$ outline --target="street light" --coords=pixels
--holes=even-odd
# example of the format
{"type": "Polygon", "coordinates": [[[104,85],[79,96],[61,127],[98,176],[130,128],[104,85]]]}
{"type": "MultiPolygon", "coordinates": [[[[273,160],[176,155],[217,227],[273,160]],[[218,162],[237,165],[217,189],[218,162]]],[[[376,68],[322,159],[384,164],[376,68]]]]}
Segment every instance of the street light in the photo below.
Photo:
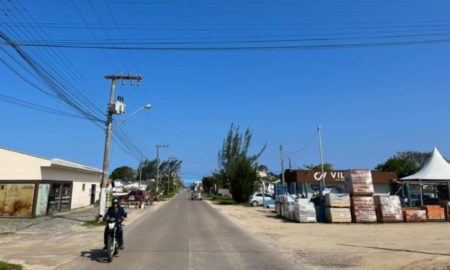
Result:
{"type": "Polygon", "coordinates": [[[152,105],[151,104],[147,104],[147,105],[141,107],[137,109],[133,112],[126,118],[122,120],[119,124],[120,125],[121,125],[127,121],[133,116],[142,110],[150,110],[152,109],[152,105]]]}
{"type": "MultiPolygon", "coordinates": [[[[144,110],[151,110],[153,106],[151,104],[147,104],[137,109],[133,112],[126,118],[121,121],[117,126],[119,126],[123,124],[136,114],[141,111],[144,110]]],[[[138,190],[140,190],[141,186],[142,170],[143,158],[142,156],[140,163],[139,182],[138,186],[138,190]]]]}

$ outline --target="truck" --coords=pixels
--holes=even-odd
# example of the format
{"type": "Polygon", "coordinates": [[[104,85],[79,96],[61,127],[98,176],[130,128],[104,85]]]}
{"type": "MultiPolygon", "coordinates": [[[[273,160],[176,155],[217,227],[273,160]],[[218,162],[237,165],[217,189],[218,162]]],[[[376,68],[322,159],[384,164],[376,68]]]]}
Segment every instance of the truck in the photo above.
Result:
{"type": "Polygon", "coordinates": [[[124,203],[141,202],[141,201],[144,202],[148,203],[150,198],[149,194],[145,191],[141,190],[134,190],[136,191],[132,191],[127,194],[118,196],[120,203],[124,203]]]}

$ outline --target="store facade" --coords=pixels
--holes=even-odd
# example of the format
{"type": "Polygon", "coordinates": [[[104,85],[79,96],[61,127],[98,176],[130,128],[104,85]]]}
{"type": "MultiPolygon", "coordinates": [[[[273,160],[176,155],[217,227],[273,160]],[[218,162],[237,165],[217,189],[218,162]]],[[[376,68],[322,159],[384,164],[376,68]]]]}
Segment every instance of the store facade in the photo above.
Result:
{"type": "Polygon", "coordinates": [[[101,177],[101,170],[80,164],[58,159],[48,159],[28,154],[5,148],[0,148],[0,217],[27,217],[49,215],[59,212],[90,205],[98,199],[99,184],[101,177]]]}
{"type": "MultiPolygon", "coordinates": [[[[322,178],[322,173],[312,170],[285,170],[285,180],[290,193],[294,194],[298,193],[303,194],[310,194],[317,193],[320,188],[320,181],[322,178]]],[[[376,194],[394,194],[398,188],[397,182],[398,178],[396,172],[386,172],[372,171],[372,177],[374,188],[376,194]]],[[[344,176],[345,170],[334,170],[324,172],[325,178],[325,187],[336,192],[345,192],[345,180],[344,176]]]]}

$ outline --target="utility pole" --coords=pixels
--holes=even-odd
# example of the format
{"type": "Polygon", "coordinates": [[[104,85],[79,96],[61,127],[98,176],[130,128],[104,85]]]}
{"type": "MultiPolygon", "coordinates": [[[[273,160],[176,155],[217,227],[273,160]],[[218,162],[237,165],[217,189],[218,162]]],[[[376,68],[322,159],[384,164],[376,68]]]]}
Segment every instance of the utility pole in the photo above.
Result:
{"type": "Polygon", "coordinates": [[[289,170],[293,169],[292,168],[291,159],[291,157],[288,158],[289,162],[289,170]]]}
{"type": "Polygon", "coordinates": [[[325,188],[325,178],[324,171],[323,154],[323,150],[321,134],[321,130],[322,126],[319,125],[317,128],[319,140],[320,155],[321,169],[321,176],[320,193],[320,197],[323,197],[323,192],[325,188]]]}
{"type": "Polygon", "coordinates": [[[280,153],[281,169],[281,182],[283,187],[285,186],[285,182],[284,167],[284,160],[283,145],[280,145],[280,153]]]}
{"type": "Polygon", "coordinates": [[[121,114],[125,113],[125,105],[123,102],[123,97],[118,97],[118,101],[115,100],[115,94],[116,82],[120,79],[124,85],[124,81],[131,81],[131,85],[133,85],[133,81],[137,81],[138,87],[142,78],[140,75],[130,75],[109,75],[105,76],[106,79],[111,80],[111,84],[110,97],[109,102],[107,108],[107,118],[105,123],[106,127],[105,145],[102,172],[102,178],[100,184],[100,197],[99,216],[103,217],[106,211],[106,196],[108,175],[110,147],[112,131],[112,123],[114,114],[121,114]]]}
{"type": "Polygon", "coordinates": [[[160,148],[163,147],[169,147],[169,145],[162,145],[158,144],[157,146],[156,144],[157,152],[157,166],[156,171],[157,169],[156,184],[156,190],[157,196],[159,193],[159,189],[160,175],[159,171],[160,161],[160,148]]]}

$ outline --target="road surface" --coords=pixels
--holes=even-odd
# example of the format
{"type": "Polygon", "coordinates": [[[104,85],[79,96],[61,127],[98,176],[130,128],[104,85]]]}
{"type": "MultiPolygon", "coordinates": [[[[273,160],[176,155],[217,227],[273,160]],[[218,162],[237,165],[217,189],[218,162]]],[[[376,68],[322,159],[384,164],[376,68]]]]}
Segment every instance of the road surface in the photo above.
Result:
{"type": "Polygon", "coordinates": [[[282,252],[261,242],[235,225],[205,201],[190,201],[190,192],[183,192],[163,206],[146,216],[125,227],[125,250],[121,251],[119,257],[115,257],[112,263],[107,263],[104,252],[99,249],[81,252],[81,256],[69,264],[63,266],[59,269],[141,269],[178,270],[182,269],[193,270],[232,270],[255,269],[262,270],[266,269],[270,270],[281,269],[285,270],[294,269],[303,269],[299,265],[295,266],[290,261],[282,252]]]}

